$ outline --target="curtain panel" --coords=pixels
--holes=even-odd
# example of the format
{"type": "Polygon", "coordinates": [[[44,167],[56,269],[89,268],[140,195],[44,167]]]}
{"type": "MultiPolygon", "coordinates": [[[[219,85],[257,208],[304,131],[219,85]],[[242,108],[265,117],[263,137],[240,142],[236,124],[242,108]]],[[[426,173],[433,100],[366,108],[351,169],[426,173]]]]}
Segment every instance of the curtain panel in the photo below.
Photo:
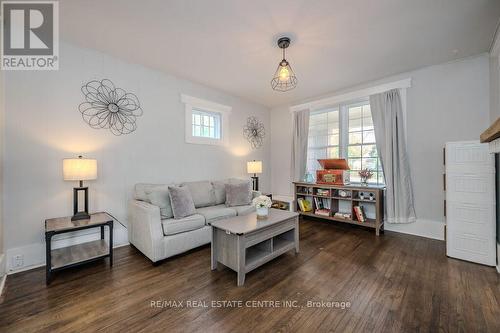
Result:
{"type": "Polygon", "coordinates": [[[291,171],[292,181],[301,181],[305,175],[307,160],[308,133],[309,131],[309,118],[310,114],[309,110],[304,110],[302,111],[293,112],[293,129],[292,140],[291,163],[291,171]]]}
{"type": "Polygon", "coordinates": [[[370,96],[370,104],[374,126],[377,147],[381,162],[385,178],[386,187],[385,214],[385,221],[391,223],[409,223],[417,221],[414,206],[414,200],[409,161],[406,146],[406,140],[402,106],[399,89],[394,89],[386,92],[370,96]]]}

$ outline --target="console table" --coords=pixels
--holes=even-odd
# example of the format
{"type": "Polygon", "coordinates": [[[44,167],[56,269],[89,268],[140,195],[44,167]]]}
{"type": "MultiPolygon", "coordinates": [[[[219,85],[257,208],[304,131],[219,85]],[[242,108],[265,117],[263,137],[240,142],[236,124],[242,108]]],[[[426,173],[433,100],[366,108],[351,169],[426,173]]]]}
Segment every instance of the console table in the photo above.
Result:
{"type": "Polygon", "coordinates": [[[110,266],[113,266],[113,226],[114,218],[106,212],[96,213],[90,215],[90,219],[71,221],[71,217],[66,217],[47,219],[45,223],[46,255],[46,284],[50,284],[53,272],[80,265],[103,258],[109,257],[110,266]],[[92,241],[57,249],[52,249],[52,239],[55,235],[87,229],[91,228],[100,228],[100,239],[92,241]],[[107,226],[109,230],[109,244],[104,239],[104,228],[107,226]]]}
{"type": "Polygon", "coordinates": [[[376,235],[379,236],[380,232],[383,232],[384,220],[384,207],[383,203],[385,187],[381,186],[332,185],[303,182],[294,182],[295,211],[304,216],[310,216],[333,221],[363,226],[375,229],[376,235]],[[361,206],[366,212],[367,217],[365,221],[359,221],[356,217],[354,210],[355,206],[361,206]],[[316,200],[326,203],[328,208],[327,212],[323,211],[326,215],[320,215],[316,213],[318,208],[316,204],[316,200]],[[299,199],[306,200],[311,204],[312,211],[301,211],[298,202],[299,199]],[[340,217],[337,213],[341,213],[345,217],[340,217]]]}

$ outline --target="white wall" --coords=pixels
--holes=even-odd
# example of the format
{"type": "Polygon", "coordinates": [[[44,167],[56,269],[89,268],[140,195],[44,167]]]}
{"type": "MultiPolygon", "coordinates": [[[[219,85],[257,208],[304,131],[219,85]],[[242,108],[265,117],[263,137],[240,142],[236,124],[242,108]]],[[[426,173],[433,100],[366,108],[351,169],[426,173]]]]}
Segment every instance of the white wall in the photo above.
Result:
{"type": "MultiPolygon", "coordinates": [[[[480,134],[489,124],[489,57],[486,54],[453,62],[424,68],[367,84],[361,85],[348,90],[331,94],[334,95],[408,77],[412,77],[412,87],[407,90],[407,125],[408,149],[414,187],[415,203],[418,220],[416,223],[405,225],[387,225],[386,229],[415,234],[440,239],[444,238],[443,227],[443,163],[442,152],[445,142],[464,140],[478,140],[480,134]]],[[[271,110],[271,124],[272,142],[271,146],[272,166],[272,193],[290,194],[290,161],[292,120],[287,107],[280,107],[271,110]]]]}
{"type": "Polygon", "coordinates": [[[72,188],[76,183],[62,181],[62,158],[81,155],[98,159],[98,180],[86,183],[90,186],[90,211],[108,211],[126,224],[126,206],[136,182],[156,182],[161,183],[234,177],[246,177],[246,161],[254,159],[263,160],[264,168],[260,183],[262,190],[270,190],[270,158],[269,135],[262,148],[253,151],[242,135],[247,116],[257,116],[268,130],[270,126],[269,112],[267,108],[209,88],[137,65],[129,64],[98,52],[62,43],[60,53],[60,71],[45,71],[7,72],[6,77],[6,131],[5,160],[5,224],[6,246],[9,267],[15,254],[24,254],[24,266],[39,265],[44,261],[44,218],[72,215],[72,188]],[[80,88],[87,80],[109,78],[118,86],[137,95],[145,114],[137,120],[138,128],[134,133],[117,137],[107,130],[93,130],[82,119],[77,107],[84,100],[80,88]],[[181,93],[231,106],[229,147],[186,144],[184,140],[184,106],[179,99],[181,93]]]}

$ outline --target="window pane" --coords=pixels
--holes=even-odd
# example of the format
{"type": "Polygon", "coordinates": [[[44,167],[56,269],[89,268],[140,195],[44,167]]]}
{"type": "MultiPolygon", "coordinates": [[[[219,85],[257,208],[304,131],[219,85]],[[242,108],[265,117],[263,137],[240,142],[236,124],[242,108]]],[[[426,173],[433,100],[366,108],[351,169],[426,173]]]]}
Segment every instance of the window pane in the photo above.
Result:
{"type": "Polygon", "coordinates": [[[194,127],[194,131],[193,135],[196,136],[201,136],[200,127],[200,126],[195,125],[194,127]]]}
{"type": "Polygon", "coordinates": [[[352,171],[351,169],[350,174],[350,182],[355,183],[359,183],[361,180],[359,176],[358,171],[352,171]]]}
{"type": "Polygon", "coordinates": [[[357,158],[350,158],[348,161],[349,167],[350,169],[355,171],[357,170],[361,170],[361,159],[357,158]]]}
{"type": "Polygon", "coordinates": [[[369,131],[363,132],[363,143],[375,143],[375,135],[373,130],[369,131]]]}
{"type": "Polygon", "coordinates": [[[362,126],[361,118],[355,119],[353,119],[349,118],[349,132],[355,132],[363,130],[361,124],[362,126]]]}
{"type": "Polygon", "coordinates": [[[360,119],[362,114],[362,108],[361,106],[357,106],[355,107],[349,107],[349,119],[360,119]]]}
{"type": "Polygon", "coordinates": [[[365,169],[367,168],[371,170],[372,171],[376,171],[377,169],[377,159],[375,158],[363,158],[362,161],[362,168],[365,169]]]}
{"type": "Polygon", "coordinates": [[[328,137],[326,136],[312,136],[314,137],[309,137],[308,142],[308,146],[314,148],[323,147],[327,146],[327,141],[328,137]]]}
{"type": "Polygon", "coordinates": [[[373,145],[363,145],[362,150],[362,156],[365,157],[377,157],[377,154],[376,145],[371,144],[373,145]]]}
{"type": "Polygon", "coordinates": [[[361,146],[359,145],[355,146],[349,146],[348,149],[348,158],[355,157],[361,157],[361,146]]]}
{"type": "Polygon", "coordinates": [[[361,144],[362,142],[362,132],[352,132],[354,133],[349,133],[349,144],[361,144]]]}
{"type": "Polygon", "coordinates": [[[328,138],[328,145],[331,146],[338,146],[339,144],[339,135],[337,134],[335,135],[330,135],[328,138]]]}
{"type": "Polygon", "coordinates": [[[339,158],[339,148],[337,147],[329,147],[327,150],[327,154],[328,158],[339,158]]]}

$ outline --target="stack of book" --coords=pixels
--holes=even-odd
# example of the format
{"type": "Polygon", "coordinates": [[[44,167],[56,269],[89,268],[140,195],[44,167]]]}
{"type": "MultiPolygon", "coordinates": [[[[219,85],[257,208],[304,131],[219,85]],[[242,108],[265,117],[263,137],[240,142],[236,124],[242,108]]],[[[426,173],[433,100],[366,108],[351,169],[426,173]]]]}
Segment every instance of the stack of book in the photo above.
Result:
{"type": "Polygon", "coordinates": [[[298,206],[301,211],[304,212],[309,212],[313,210],[311,202],[303,198],[298,198],[297,201],[298,206]]]}
{"type": "Polygon", "coordinates": [[[345,219],[350,220],[351,218],[351,214],[349,213],[336,212],[334,215],[335,218],[341,219],[345,219]]]}
{"type": "Polygon", "coordinates": [[[316,205],[315,214],[325,216],[329,216],[330,214],[330,201],[329,199],[314,197],[315,205],[316,205]]]}
{"type": "Polygon", "coordinates": [[[357,219],[360,222],[365,222],[366,220],[366,215],[362,206],[354,206],[353,208],[357,219]]]}
{"type": "Polygon", "coordinates": [[[327,189],[317,189],[317,195],[320,196],[328,196],[330,195],[330,191],[327,189]]]}

